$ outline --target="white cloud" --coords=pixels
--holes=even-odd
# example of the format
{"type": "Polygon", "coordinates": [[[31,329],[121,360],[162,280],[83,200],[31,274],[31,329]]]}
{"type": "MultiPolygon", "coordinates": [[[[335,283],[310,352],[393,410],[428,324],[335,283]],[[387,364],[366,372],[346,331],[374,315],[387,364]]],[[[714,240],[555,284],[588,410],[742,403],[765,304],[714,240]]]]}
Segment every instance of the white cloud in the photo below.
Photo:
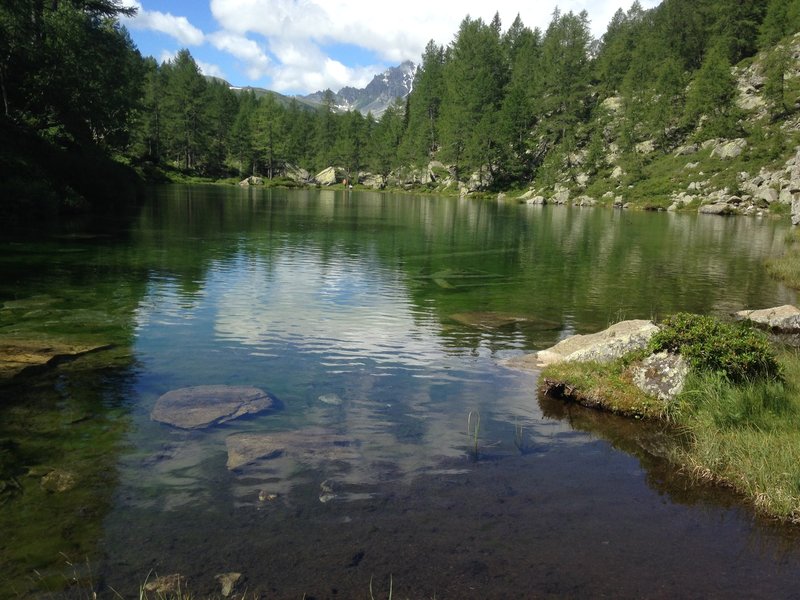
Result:
{"type": "Polygon", "coordinates": [[[243,62],[246,74],[252,80],[257,80],[271,73],[271,62],[268,56],[256,42],[236,33],[225,31],[219,31],[207,36],[208,41],[217,49],[228,53],[243,62]]]}
{"type": "Polygon", "coordinates": [[[196,46],[202,44],[204,40],[204,35],[202,31],[190,23],[186,17],[173,15],[169,13],[145,10],[138,0],[123,0],[122,6],[136,8],[137,12],[134,17],[122,17],[122,21],[128,28],[150,30],[164,33],[176,39],[182,44],[196,46]]]}
{"type": "Polygon", "coordinates": [[[200,71],[203,75],[221,78],[222,79],[226,79],[226,76],[222,69],[217,65],[212,63],[209,63],[195,59],[196,64],[197,64],[200,71]]]}

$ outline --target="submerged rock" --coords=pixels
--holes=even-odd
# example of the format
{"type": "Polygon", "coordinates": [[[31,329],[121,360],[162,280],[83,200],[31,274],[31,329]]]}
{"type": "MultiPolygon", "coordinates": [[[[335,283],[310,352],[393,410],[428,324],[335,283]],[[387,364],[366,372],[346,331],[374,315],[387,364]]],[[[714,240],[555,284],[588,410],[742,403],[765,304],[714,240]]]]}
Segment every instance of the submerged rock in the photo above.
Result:
{"type": "Polygon", "coordinates": [[[229,572],[231,573],[218,574],[214,577],[219,583],[221,587],[221,595],[226,598],[231,596],[235,592],[238,585],[242,580],[243,576],[241,573],[235,572],[229,572]]]}
{"type": "Polygon", "coordinates": [[[800,333],[800,309],[791,305],[784,305],[779,307],[757,310],[744,310],[736,313],[736,317],[741,320],[748,320],[762,327],[781,333],[800,333]]]}
{"type": "Polygon", "coordinates": [[[238,387],[219,385],[209,385],[177,389],[166,393],[159,398],[150,415],[153,420],[184,429],[199,429],[226,422],[244,415],[258,413],[274,407],[277,401],[271,394],[254,387],[238,387]]]}
{"type": "Polygon", "coordinates": [[[548,349],[532,354],[512,359],[506,363],[511,367],[535,369],[559,362],[588,361],[609,362],[618,358],[631,351],[645,348],[653,334],[660,329],[649,320],[629,320],[617,323],[602,331],[592,334],[571,336],[548,349]]]}
{"type": "Polygon", "coordinates": [[[458,313],[450,315],[451,319],[464,325],[480,328],[499,328],[527,320],[525,318],[503,313],[487,312],[475,312],[458,313]]]}
{"type": "Polygon", "coordinates": [[[649,356],[640,363],[632,368],[632,378],[635,385],[646,394],[656,397],[665,402],[672,402],[683,389],[690,368],[681,355],[664,352],[660,352],[649,356]]]}
{"type": "Polygon", "coordinates": [[[41,487],[46,491],[52,493],[62,493],[70,490],[76,486],[76,478],[71,472],[56,469],[43,476],[40,482],[41,487]]]}
{"type": "Polygon", "coordinates": [[[333,393],[328,393],[319,396],[318,400],[324,404],[334,406],[338,406],[342,405],[343,401],[337,394],[333,393]]]}
{"type": "Polygon", "coordinates": [[[357,459],[360,455],[357,442],[346,437],[321,428],[308,428],[295,431],[272,433],[244,433],[234,434],[225,439],[228,453],[227,468],[233,470],[255,462],[287,456],[305,463],[317,463],[338,460],[348,461],[357,459]]]}
{"type": "Polygon", "coordinates": [[[12,378],[24,372],[51,367],[87,354],[112,348],[112,345],[84,345],[42,340],[30,340],[6,339],[0,341],[0,378],[12,378]]]}

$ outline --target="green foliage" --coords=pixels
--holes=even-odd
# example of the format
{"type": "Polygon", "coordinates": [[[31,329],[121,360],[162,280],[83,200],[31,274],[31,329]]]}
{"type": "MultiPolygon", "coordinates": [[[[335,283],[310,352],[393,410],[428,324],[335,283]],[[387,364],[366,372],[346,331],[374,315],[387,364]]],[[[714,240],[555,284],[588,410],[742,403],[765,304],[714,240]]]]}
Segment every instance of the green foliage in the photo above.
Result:
{"type": "Polygon", "coordinates": [[[700,124],[705,137],[729,137],[736,122],[735,108],[733,102],[736,89],[736,81],[731,72],[731,67],[725,46],[720,43],[711,48],[704,59],[701,67],[696,73],[688,91],[686,103],[686,119],[690,125],[700,124]]]}
{"type": "Polygon", "coordinates": [[[726,323],[712,317],[686,313],[678,313],[664,320],[659,331],[651,339],[650,347],[653,352],[668,351],[682,354],[696,371],[717,373],[733,382],[781,377],[781,370],[774,353],[765,335],[744,325],[726,323]]]}

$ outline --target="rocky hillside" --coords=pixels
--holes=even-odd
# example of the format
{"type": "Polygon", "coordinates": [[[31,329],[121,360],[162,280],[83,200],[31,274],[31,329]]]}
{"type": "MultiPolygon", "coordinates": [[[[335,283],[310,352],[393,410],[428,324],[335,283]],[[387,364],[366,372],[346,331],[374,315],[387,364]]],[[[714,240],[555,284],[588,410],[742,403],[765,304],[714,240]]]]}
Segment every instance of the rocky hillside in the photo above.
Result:
{"type": "MultiPolygon", "coordinates": [[[[410,61],[406,61],[396,67],[392,67],[380,74],[375,75],[372,81],[363,89],[345,87],[334,94],[334,104],[337,110],[341,112],[356,110],[365,115],[370,112],[377,118],[393,103],[398,99],[404,98],[411,92],[416,68],[415,64],[410,61]]],[[[319,105],[323,102],[325,91],[319,91],[315,93],[298,98],[306,103],[319,105]]]]}
{"type": "MultiPolygon", "coordinates": [[[[559,154],[556,148],[545,159],[559,175],[549,181],[538,177],[527,190],[513,192],[513,196],[532,204],[572,204],[586,206],[602,205],[660,210],[689,210],[715,214],[792,214],[795,222],[800,221],[800,37],[798,33],[773,49],[742,62],[732,69],[737,80],[738,136],[730,139],[706,138],[701,129],[686,132],[665,149],[659,149],[655,139],[636,142],[633,160],[620,150],[623,131],[623,99],[618,96],[608,97],[596,106],[593,119],[587,124],[570,154],[559,154]],[[777,117],[768,108],[769,104],[765,96],[765,68],[775,52],[785,52],[789,65],[784,78],[786,111],[777,117]],[[592,132],[602,132],[600,168],[589,166],[588,156],[598,149],[592,145],[592,132]]],[[[456,181],[453,167],[434,160],[425,168],[400,168],[383,178],[363,172],[360,180],[374,187],[426,188],[435,191],[469,194],[497,190],[493,166],[487,165],[473,173],[466,181],[456,181]]]]}

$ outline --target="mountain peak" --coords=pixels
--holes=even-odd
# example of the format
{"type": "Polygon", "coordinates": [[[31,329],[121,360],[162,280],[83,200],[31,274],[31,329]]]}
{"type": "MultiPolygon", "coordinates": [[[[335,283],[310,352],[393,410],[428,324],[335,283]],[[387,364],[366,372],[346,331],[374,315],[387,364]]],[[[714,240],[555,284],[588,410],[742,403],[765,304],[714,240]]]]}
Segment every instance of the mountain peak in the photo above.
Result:
{"type": "MultiPolygon", "coordinates": [[[[337,111],[342,112],[353,110],[357,110],[365,115],[371,112],[375,117],[379,116],[393,103],[398,99],[404,98],[411,92],[417,67],[412,61],[408,60],[397,66],[390,67],[381,73],[375,75],[365,88],[344,87],[334,94],[334,106],[337,111]]],[[[325,92],[319,91],[309,95],[298,98],[304,101],[316,104],[322,104],[325,92]]]]}

